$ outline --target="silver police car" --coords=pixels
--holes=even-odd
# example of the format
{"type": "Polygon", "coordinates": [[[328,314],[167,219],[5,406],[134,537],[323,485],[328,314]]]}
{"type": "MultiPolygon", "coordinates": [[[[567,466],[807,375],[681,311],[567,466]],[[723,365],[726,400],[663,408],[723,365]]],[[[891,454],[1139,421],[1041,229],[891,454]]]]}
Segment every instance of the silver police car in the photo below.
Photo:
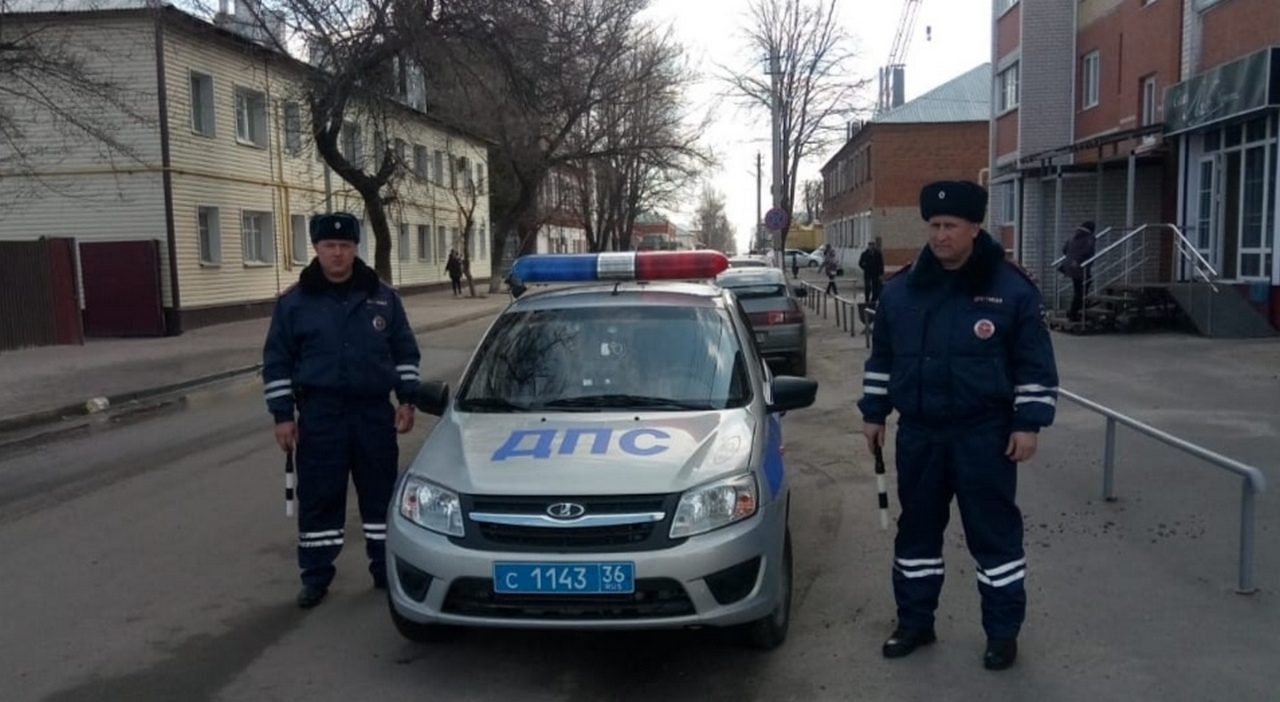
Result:
{"type": "Polygon", "coordinates": [[[606,629],[733,627],[747,644],[770,650],[785,641],[790,619],[792,556],[788,526],[790,490],[783,459],[783,414],[813,404],[818,384],[808,378],[773,376],[756,345],[747,316],[735,297],[709,281],[728,265],[722,253],[709,251],[540,255],[521,258],[512,267],[513,284],[582,282],[578,285],[522,295],[499,315],[476,348],[454,397],[443,384],[426,385],[419,406],[441,417],[397,487],[388,519],[387,558],[391,617],[400,633],[412,640],[429,640],[452,626],[606,629]]]}

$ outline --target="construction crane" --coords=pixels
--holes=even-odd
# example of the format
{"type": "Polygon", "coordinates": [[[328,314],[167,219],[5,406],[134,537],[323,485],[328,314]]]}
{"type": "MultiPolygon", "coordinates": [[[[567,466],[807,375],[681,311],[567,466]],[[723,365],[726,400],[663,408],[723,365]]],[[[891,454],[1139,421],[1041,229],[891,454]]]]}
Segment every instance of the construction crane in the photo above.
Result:
{"type": "Polygon", "coordinates": [[[904,0],[894,40],[886,64],[879,70],[879,97],[876,110],[877,113],[899,106],[904,102],[905,91],[904,78],[906,56],[914,31],[917,13],[922,0],[904,0]]]}

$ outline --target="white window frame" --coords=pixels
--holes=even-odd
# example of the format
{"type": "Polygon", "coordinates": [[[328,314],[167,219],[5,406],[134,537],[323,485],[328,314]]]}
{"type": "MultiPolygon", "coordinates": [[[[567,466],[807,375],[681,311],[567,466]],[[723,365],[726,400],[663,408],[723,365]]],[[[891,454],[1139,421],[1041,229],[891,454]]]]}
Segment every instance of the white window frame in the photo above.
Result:
{"type": "Polygon", "coordinates": [[[1020,62],[1014,62],[997,74],[998,100],[998,115],[1018,108],[1020,103],[1020,62]]]}
{"type": "Polygon", "coordinates": [[[410,260],[411,253],[410,230],[410,225],[405,223],[400,223],[399,227],[397,245],[398,260],[402,261],[406,261],[410,260]]]}
{"type": "Polygon", "coordinates": [[[293,101],[288,101],[283,104],[282,111],[283,126],[286,152],[295,156],[302,152],[302,116],[300,103],[293,101]]]}
{"type": "Polygon", "coordinates": [[[1143,78],[1141,85],[1142,101],[1140,119],[1140,126],[1146,126],[1158,123],[1157,112],[1159,107],[1157,74],[1152,74],[1143,78]]]}
{"type": "Polygon", "coordinates": [[[1080,65],[1081,75],[1081,111],[1098,106],[1100,99],[1100,50],[1094,50],[1082,56],[1080,65]]]}
{"type": "Polygon", "coordinates": [[[444,260],[447,256],[447,252],[451,247],[448,240],[447,227],[443,225],[436,225],[436,237],[438,256],[437,260],[444,260]]]}
{"type": "Polygon", "coordinates": [[[443,152],[439,150],[435,150],[433,154],[433,182],[438,185],[444,185],[444,156],[443,152]]]}
{"type": "Polygon", "coordinates": [[[417,260],[421,262],[428,262],[434,260],[432,254],[431,225],[417,225],[417,260]]]}
{"type": "Polygon", "coordinates": [[[353,165],[359,167],[363,165],[363,145],[361,129],[358,124],[351,122],[344,122],[339,134],[338,148],[344,157],[353,165]]]}
{"type": "Polygon", "coordinates": [[[272,213],[267,211],[242,210],[241,215],[241,235],[243,258],[245,266],[254,266],[269,265],[275,263],[275,240],[273,228],[274,217],[272,213]]]}
{"type": "Polygon", "coordinates": [[[310,259],[310,241],[308,217],[304,214],[294,214],[290,216],[291,239],[291,255],[294,263],[307,263],[310,259]]]}
{"type": "Polygon", "coordinates": [[[197,233],[197,253],[200,266],[216,267],[221,265],[222,259],[219,208],[207,206],[198,206],[196,219],[197,233]]]}
{"type": "Polygon", "coordinates": [[[1001,188],[1001,193],[1000,224],[1003,226],[1014,226],[1016,223],[1016,216],[1017,212],[1016,203],[1016,187],[1014,181],[1008,181],[1001,188]]]}
{"type": "Polygon", "coordinates": [[[189,83],[191,108],[191,127],[193,134],[209,138],[216,138],[216,120],[214,80],[211,75],[196,71],[191,71],[189,83]]]}
{"type": "Polygon", "coordinates": [[[1019,0],[998,0],[998,10],[997,15],[999,16],[1004,14],[1010,10],[1021,1],[1019,0]]]}
{"type": "Polygon", "coordinates": [[[234,89],[234,102],[236,126],[236,141],[241,144],[258,148],[265,148],[268,142],[267,135],[267,106],[265,93],[237,85],[234,89]]]}

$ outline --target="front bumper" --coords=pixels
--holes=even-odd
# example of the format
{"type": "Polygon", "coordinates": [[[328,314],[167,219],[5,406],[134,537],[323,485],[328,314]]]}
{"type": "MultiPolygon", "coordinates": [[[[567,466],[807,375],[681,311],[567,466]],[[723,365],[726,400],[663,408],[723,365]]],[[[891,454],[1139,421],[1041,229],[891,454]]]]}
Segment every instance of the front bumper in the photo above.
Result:
{"type": "Polygon", "coordinates": [[[390,599],[400,617],[423,623],[483,627],[582,629],[648,629],[738,625],[765,617],[774,610],[781,588],[781,567],[785,528],[785,498],[769,502],[756,517],[688,540],[664,550],[581,554],[480,551],[456,546],[449,538],[424,529],[394,512],[388,524],[387,554],[390,599]],[[632,561],[635,565],[636,592],[626,595],[511,595],[494,593],[492,584],[493,568],[496,561],[567,563],[594,561],[632,561]]]}

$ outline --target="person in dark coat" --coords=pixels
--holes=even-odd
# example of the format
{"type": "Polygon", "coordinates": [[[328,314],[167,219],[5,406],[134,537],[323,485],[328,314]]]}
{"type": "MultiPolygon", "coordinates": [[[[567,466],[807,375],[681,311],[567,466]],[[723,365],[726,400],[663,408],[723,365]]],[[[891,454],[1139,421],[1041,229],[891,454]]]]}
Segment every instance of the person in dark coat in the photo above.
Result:
{"type": "Polygon", "coordinates": [[[1073,297],[1068,313],[1068,318],[1073,321],[1083,321],[1081,314],[1083,309],[1084,297],[1091,281],[1091,266],[1084,263],[1095,255],[1095,222],[1085,221],[1077,229],[1069,240],[1064,245],[1062,251],[1064,257],[1059,270],[1072,281],[1073,297]]]}
{"type": "Polygon", "coordinates": [[[461,296],[463,292],[462,284],[463,270],[462,260],[456,250],[450,250],[446,264],[446,271],[450,279],[453,293],[455,297],[461,296]]]}
{"type": "Polygon", "coordinates": [[[357,491],[369,569],[375,589],[387,588],[387,567],[385,561],[386,518],[398,472],[397,433],[412,431],[414,420],[413,399],[419,384],[419,350],[399,295],[356,255],[360,223],[352,214],[336,213],[313,217],[310,232],[316,256],[300,275],[298,282],[278,298],[264,348],[263,382],[266,404],[275,421],[274,437],[282,450],[296,452],[299,539],[297,553],[303,586],[295,601],[302,608],[314,607],[324,598],[336,573],[334,562],[343,547],[347,485],[350,477],[357,491]],[[393,392],[400,405],[389,402],[393,392]]]}
{"type": "Polygon", "coordinates": [[[1024,553],[1022,515],[1015,501],[1019,462],[1030,460],[1036,452],[1038,432],[1054,422],[1058,377],[1050,335],[1043,321],[1040,292],[1023,270],[1005,258],[1004,248],[983,229],[987,192],[975,183],[943,181],[929,184],[920,193],[920,210],[929,227],[929,241],[910,265],[887,280],[877,307],[871,353],[864,367],[862,398],[858,402],[868,446],[874,451],[885,443],[887,417],[895,409],[899,415],[895,455],[900,508],[891,574],[899,625],[883,645],[883,656],[896,659],[935,641],[935,614],[944,577],[944,534],[956,498],[981,598],[982,624],[987,640],[983,666],[994,671],[1011,666],[1017,655],[1017,639],[1025,617],[1027,560],[1024,553]]]}
{"type": "Polygon", "coordinates": [[[867,304],[875,302],[879,297],[882,286],[882,279],[885,268],[884,259],[876,241],[872,239],[860,256],[858,265],[863,272],[864,284],[864,299],[867,304]]]}

